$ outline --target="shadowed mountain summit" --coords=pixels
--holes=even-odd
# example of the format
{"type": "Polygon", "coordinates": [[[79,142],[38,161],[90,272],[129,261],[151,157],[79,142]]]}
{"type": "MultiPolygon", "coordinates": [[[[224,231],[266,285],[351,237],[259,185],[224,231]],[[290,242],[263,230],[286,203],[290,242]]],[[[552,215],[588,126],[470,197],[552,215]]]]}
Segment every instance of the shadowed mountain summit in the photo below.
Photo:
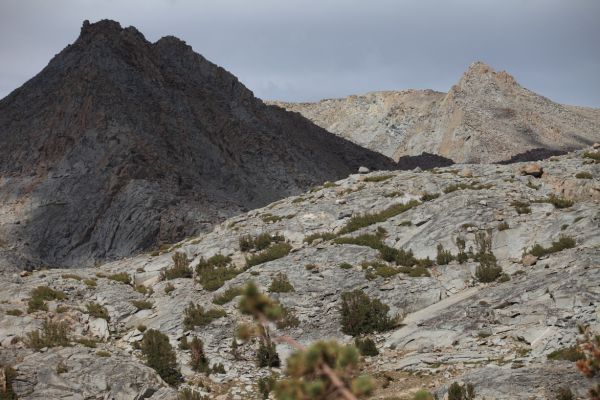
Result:
{"type": "Polygon", "coordinates": [[[169,36],[150,44],[134,27],[122,28],[118,22],[104,20],[91,24],[85,20],[78,39],[54,57],[40,73],[0,102],[0,259],[16,268],[44,265],[84,266],[104,259],[127,256],[165,242],[172,242],[208,228],[228,216],[297,193],[322,182],[342,178],[364,166],[374,169],[393,169],[397,165],[390,159],[331,134],[299,115],[265,104],[228,72],[208,61],[179,39],[169,36]]]}

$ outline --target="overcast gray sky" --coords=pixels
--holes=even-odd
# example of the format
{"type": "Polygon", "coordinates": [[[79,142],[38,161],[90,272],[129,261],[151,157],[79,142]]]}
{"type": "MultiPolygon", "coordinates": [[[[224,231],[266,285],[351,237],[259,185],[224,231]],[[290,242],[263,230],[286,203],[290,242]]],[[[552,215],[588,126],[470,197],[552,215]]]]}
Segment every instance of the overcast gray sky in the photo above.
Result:
{"type": "Polygon", "coordinates": [[[446,92],[472,61],[481,60],[513,74],[522,85],[559,102],[600,107],[600,0],[243,0],[0,0],[0,99],[40,71],[57,52],[76,39],[83,20],[116,19],[124,26],[134,25],[152,42],[165,35],[174,35],[184,40],[205,57],[231,71],[260,98],[296,101],[308,101],[378,90],[396,90],[410,88],[430,88],[446,92]]]}

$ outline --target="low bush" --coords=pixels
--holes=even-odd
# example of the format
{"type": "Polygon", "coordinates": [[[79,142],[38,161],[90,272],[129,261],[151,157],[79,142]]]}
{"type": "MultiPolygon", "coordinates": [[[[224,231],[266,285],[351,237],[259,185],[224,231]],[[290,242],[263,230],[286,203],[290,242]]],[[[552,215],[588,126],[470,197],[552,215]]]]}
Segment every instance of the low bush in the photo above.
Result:
{"type": "Polygon", "coordinates": [[[267,400],[269,396],[269,395],[273,390],[277,382],[275,377],[271,375],[272,376],[262,377],[258,379],[258,388],[263,400],[267,400]]]}
{"type": "Polygon", "coordinates": [[[37,311],[47,311],[48,309],[44,301],[59,300],[63,300],[66,298],[66,294],[61,291],[55,290],[47,286],[37,286],[30,294],[30,298],[28,301],[28,314],[37,311]]]}
{"type": "Polygon", "coordinates": [[[246,268],[248,268],[284,257],[291,251],[292,247],[289,243],[276,243],[262,252],[252,255],[246,258],[246,268]]]}
{"type": "Polygon", "coordinates": [[[565,235],[561,235],[557,241],[552,242],[551,246],[546,248],[539,244],[535,244],[528,253],[533,255],[539,257],[558,252],[567,249],[572,248],[576,246],[576,241],[572,238],[565,235]]]}
{"type": "Polygon", "coordinates": [[[209,361],[205,354],[202,341],[198,338],[194,337],[190,343],[190,350],[191,354],[190,359],[190,366],[194,371],[198,372],[202,372],[208,375],[210,371],[209,365],[209,361]]]}
{"type": "Polygon", "coordinates": [[[164,290],[165,294],[169,294],[176,289],[172,283],[167,283],[164,288],[164,290]]]}
{"type": "Polygon", "coordinates": [[[86,286],[91,287],[96,287],[97,285],[97,284],[96,280],[92,279],[84,279],[83,281],[86,286]]]}
{"type": "Polygon", "coordinates": [[[234,286],[230,287],[221,294],[214,297],[212,301],[213,304],[222,305],[226,304],[232,300],[236,297],[242,294],[243,290],[241,287],[237,286],[234,286]]]}
{"type": "Polygon", "coordinates": [[[518,214],[530,214],[531,212],[530,204],[527,202],[522,201],[518,200],[515,200],[510,204],[514,207],[518,214]]]}
{"type": "Polygon", "coordinates": [[[377,299],[372,299],[361,290],[357,290],[342,293],[341,298],[340,316],[341,318],[341,329],[343,333],[354,336],[376,332],[381,332],[389,330],[395,326],[396,321],[388,316],[389,307],[377,299]]]}
{"type": "Polygon", "coordinates": [[[577,345],[573,345],[575,346],[561,348],[552,352],[547,355],[547,358],[551,360],[564,360],[574,362],[578,361],[585,358],[585,355],[577,345]]]}
{"type": "Polygon", "coordinates": [[[139,310],[143,310],[152,309],[153,307],[153,303],[149,301],[145,300],[133,300],[132,303],[137,309],[139,312],[139,310]]]}
{"type": "Polygon", "coordinates": [[[439,198],[440,194],[438,193],[429,193],[425,192],[421,197],[421,201],[426,202],[434,200],[438,198],[439,198]]]}
{"type": "Polygon", "coordinates": [[[7,315],[16,316],[21,316],[23,313],[24,312],[18,309],[9,309],[11,310],[7,310],[6,313],[7,315]]]}
{"type": "Polygon", "coordinates": [[[367,226],[377,223],[383,222],[406,211],[419,205],[420,204],[417,200],[413,200],[405,204],[396,204],[376,213],[367,213],[352,217],[346,225],[340,230],[340,234],[350,233],[367,226]]]}
{"type": "Polygon", "coordinates": [[[479,184],[479,182],[474,182],[470,183],[461,183],[453,184],[448,186],[443,190],[445,194],[460,190],[478,190],[489,189],[493,187],[493,185],[491,184],[479,184]]]}
{"type": "Polygon", "coordinates": [[[91,303],[86,304],[86,313],[93,317],[98,318],[102,318],[108,321],[110,320],[108,312],[106,308],[98,303],[94,302],[89,302],[91,303]]]}
{"type": "Polygon", "coordinates": [[[584,158],[587,158],[592,160],[596,162],[596,163],[600,163],[600,152],[598,151],[594,152],[585,152],[583,155],[584,158]]]}
{"type": "Polygon", "coordinates": [[[322,232],[318,233],[315,233],[307,236],[302,240],[308,244],[312,244],[312,242],[318,239],[323,239],[321,240],[326,241],[331,240],[337,237],[337,235],[333,233],[327,232],[322,232]]]}
{"type": "Polygon", "coordinates": [[[264,233],[254,237],[247,235],[240,237],[239,242],[241,252],[256,251],[260,251],[268,248],[271,244],[276,243],[284,242],[285,238],[279,234],[271,235],[267,233],[264,233]]]}
{"type": "Polygon", "coordinates": [[[293,292],[295,287],[290,283],[288,278],[286,274],[279,272],[274,277],[272,280],[268,290],[269,292],[278,293],[282,293],[293,292]]]}
{"type": "Polygon", "coordinates": [[[428,391],[424,389],[420,389],[422,390],[418,390],[413,397],[413,400],[434,400],[434,396],[428,391]]]}
{"type": "Polygon", "coordinates": [[[475,276],[481,282],[486,283],[493,282],[501,276],[502,272],[502,268],[497,265],[497,260],[491,249],[492,247],[492,240],[491,229],[486,232],[478,232],[475,236],[475,243],[477,248],[477,252],[474,257],[479,263],[476,269],[475,276]]]}
{"type": "Polygon", "coordinates": [[[448,388],[448,400],[475,400],[475,392],[473,384],[465,384],[461,386],[459,383],[455,382],[448,388]]]}
{"type": "Polygon", "coordinates": [[[373,340],[369,338],[361,339],[356,337],[355,342],[355,346],[359,351],[361,355],[366,356],[378,356],[379,352],[373,340]]]}
{"type": "Polygon", "coordinates": [[[111,355],[111,353],[105,350],[98,350],[96,353],[97,356],[102,357],[110,357],[111,355]]]}
{"type": "Polygon", "coordinates": [[[193,274],[191,269],[189,266],[189,261],[184,253],[180,252],[177,252],[173,254],[172,258],[174,265],[170,268],[165,269],[161,274],[163,280],[171,280],[181,278],[192,278],[193,274]]]}
{"type": "Polygon", "coordinates": [[[455,259],[454,258],[454,257],[449,250],[445,250],[442,244],[441,243],[437,245],[437,249],[436,262],[439,265],[446,265],[455,259]]]}
{"type": "Polygon", "coordinates": [[[390,175],[385,175],[371,176],[365,177],[363,181],[366,182],[381,182],[386,181],[394,177],[394,175],[388,174],[390,175]]]}
{"type": "Polygon", "coordinates": [[[177,385],[182,379],[177,362],[176,354],[171,345],[167,336],[157,330],[151,329],[146,331],[140,344],[140,348],[146,359],[147,365],[155,370],[161,377],[164,381],[171,385],[177,385]]]}
{"type": "Polygon", "coordinates": [[[278,329],[294,328],[299,326],[300,322],[293,310],[287,307],[281,306],[281,316],[277,319],[275,323],[278,329]]]}
{"type": "Polygon", "coordinates": [[[270,340],[261,338],[257,352],[257,365],[260,367],[280,367],[280,360],[278,354],[276,350],[276,345],[270,340]]]}
{"type": "Polygon", "coordinates": [[[122,273],[117,273],[107,276],[107,279],[115,281],[126,284],[130,284],[131,280],[131,278],[129,274],[125,272],[120,272],[122,273]]]}
{"type": "Polygon", "coordinates": [[[65,274],[61,275],[61,278],[66,279],[71,279],[75,280],[80,281],[82,280],[81,276],[74,274],[65,274]]]}
{"type": "Polygon", "coordinates": [[[575,175],[575,177],[578,179],[592,179],[593,177],[593,175],[591,173],[587,172],[580,172],[575,175]]]}
{"type": "Polygon", "coordinates": [[[540,199],[539,199],[534,202],[539,203],[548,203],[552,204],[555,208],[561,209],[571,207],[574,203],[572,200],[557,196],[553,194],[552,194],[547,197],[548,198],[540,199]]]}
{"type": "Polygon", "coordinates": [[[343,263],[338,266],[338,267],[342,269],[352,269],[353,267],[352,265],[346,262],[343,263]]]}
{"type": "Polygon", "coordinates": [[[62,347],[69,346],[70,344],[68,336],[69,330],[69,325],[65,322],[59,322],[48,319],[44,321],[40,330],[34,331],[28,333],[25,342],[28,347],[37,350],[47,347],[62,347]]]}
{"type": "Polygon", "coordinates": [[[190,302],[188,306],[184,311],[184,318],[183,323],[186,330],[191,330],[198,326],[203,326],[208,324],[214,320],[225,316],[226,314],[225,310],[215,309],[210,309],[206,310],[201,306],[190,302]]]}
{"type": "Polygon", "coordinates": [[[501,231],[508,230],[510,227],[508,223],[504,221],[505,222],[501,222],[497,227],[499,231],[501,231]]]}
{"type": "Polygon", "coordinates": [[[0,400],[17,400],[17,396],[13,389],[12,384],[16,376],[16,371],[11,367],[6,367],[0,364],[0,369],[3,373],[4,379],[4,385],[0,386],[0,400]]]}

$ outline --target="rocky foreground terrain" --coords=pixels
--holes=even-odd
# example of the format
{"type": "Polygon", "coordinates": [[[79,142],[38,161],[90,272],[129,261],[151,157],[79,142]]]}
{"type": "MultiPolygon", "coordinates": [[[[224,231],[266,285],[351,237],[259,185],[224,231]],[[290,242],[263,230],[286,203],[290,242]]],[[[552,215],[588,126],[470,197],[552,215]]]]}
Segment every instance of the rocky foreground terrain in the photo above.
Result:
{"type": "Polygon", "coordinates": [[[91,266],[104,260],[129,256],[166,242],[170,243],[212,228],[213,224],[233,215],[303,191],[326,180],[341,179],[362,165],[375,169],[394,169],[393,160],[333,135],[300,116],[265,104],[230,73],[207,60],[180,39],[168,35],[151,44],[135,27],[122,28],[118,22],[104,20],[96,23],[84,22],[79,37],[51,60],[47,67],[21,87],[0,101],[0,268],[36,268],[42,266],[91,266]]]}
{"type": "MultiPolygon", "coordinates": [[[[340,332],[340,301],[342,293],[358,289],[389,306],[389,316],[398,316],[401,323],[389,330],[371,335],[380,355],[364,357],[364,371],[377,379],[373,399],[412,399],[416,391],[423,388],[443,398],[452,382],[473,383],[477,399],[555,399],[560,388],[570,388],[575,398],[582,398],[593,381],[580,374],[569,359],[569,348],[578,341],[578,325],[600,331],[600,151],[589,148],[532,164],[492,165],[458,165],[434,169],[356,174],[224,221],[211,232],[192,237],[162,250],[90,268],[38,270],[31,273],[2,273],[0,291],[0,363],[14,369],[5,375],[19,399],[174,399],[185,386],[212,399],[259,399],[257,380],[283,370],[256,367],[257,340],[233,341],[236,326],[250,318],[240,313],[236,289],[252,280],[289,310],[287,323],[272,327],[274,334],[287,334],[304,344],[327,337],[353,343],[353,338],[340,332]],[[138,344],[151,328],[165,333],[173,347],[185,382],[177,389],[166,384],[147,364],[138,344]],[[491,238],[491,250],[501,268],[490,283],[481,282],[476,239],[491,238]],[[31,334],[47,320],[66,322],[67,340],[53,347],[44,342],[37,346],[31,334]],[[218,368],[208,376],[190,369],[190,352],[185,345],[195,337],[201,338],[210,365],[218,368]],[[204,318],[193,326],[183,316],[190,302],[203,306],[204,318]],[[262,234],[271,238],[259,249],[247,239],[262,234]],[[184,269],[184,278],[174,272],[174,260],[184,269]],[[272,280],[289,282],[275,289],[272,280]]],[[[276,347],[284,366],[291,349],[283,343],[276,347]]]]}
{"type": "Polygon", "coordinates": [[[395,159],[407,155],[418,155],[425,151],[452,159],[457,162],[499,162],[515,158],[530,159],[540,153],[559,152],[584,147],[600,140],[600,110],[559,104],[524,88],[507,72],[497,72],[491,67],[481,62],[476,62],[470,66],[458,82],[446,93],[429,90],[413,90],[378,92],[338,99],[328,99],[313,103],[298,103],[270,102],[288,110],[298,112],[320,126],[347,139],[395,159]]]}

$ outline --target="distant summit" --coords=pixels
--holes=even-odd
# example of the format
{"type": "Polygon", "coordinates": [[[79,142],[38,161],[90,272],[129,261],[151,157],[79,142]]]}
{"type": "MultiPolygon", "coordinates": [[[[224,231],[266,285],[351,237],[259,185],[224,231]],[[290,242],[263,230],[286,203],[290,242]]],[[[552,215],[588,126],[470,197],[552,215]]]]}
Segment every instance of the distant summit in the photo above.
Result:
{"type": "Polygon", "coordinates": [[[338,99],[329,99],[314,103],[273,103],[291,111],[298,112],[324,128],[354,142],[396,159],[406,155],[415,155],[428,152],[443,156],[458,162],[498,162],[511,159],[523,159],[536,154],[552,154],[583,147],[600,140],[600,110],[557,104],[520,86],[512,76],[505,71],[497,72],[485,63],[477,62],[470,65],[457,84],[446,93],[435,92],[430,90],[410,90],[395,92],[378,92],[338,99]]]}
{"type": "Polygon", "coordinates": [[[109,258],[128,256],[164,242],[174,242],[208,228],[232,214],[263,205],[329,180],[342,178],[364,166],[374,169],[391,169],[396,167],[390,159],[333,135],[300,116],[264,104],[233,75],[197,54],[185,42],[170,36],[150,44],[135,27],[122,28],[117,21],[104,20],[96,23],[84,22],[78,39],[53,58],[39,74],[0,101],[0,261],[18,267],[46,265],[84,266],[109,258]]]}

